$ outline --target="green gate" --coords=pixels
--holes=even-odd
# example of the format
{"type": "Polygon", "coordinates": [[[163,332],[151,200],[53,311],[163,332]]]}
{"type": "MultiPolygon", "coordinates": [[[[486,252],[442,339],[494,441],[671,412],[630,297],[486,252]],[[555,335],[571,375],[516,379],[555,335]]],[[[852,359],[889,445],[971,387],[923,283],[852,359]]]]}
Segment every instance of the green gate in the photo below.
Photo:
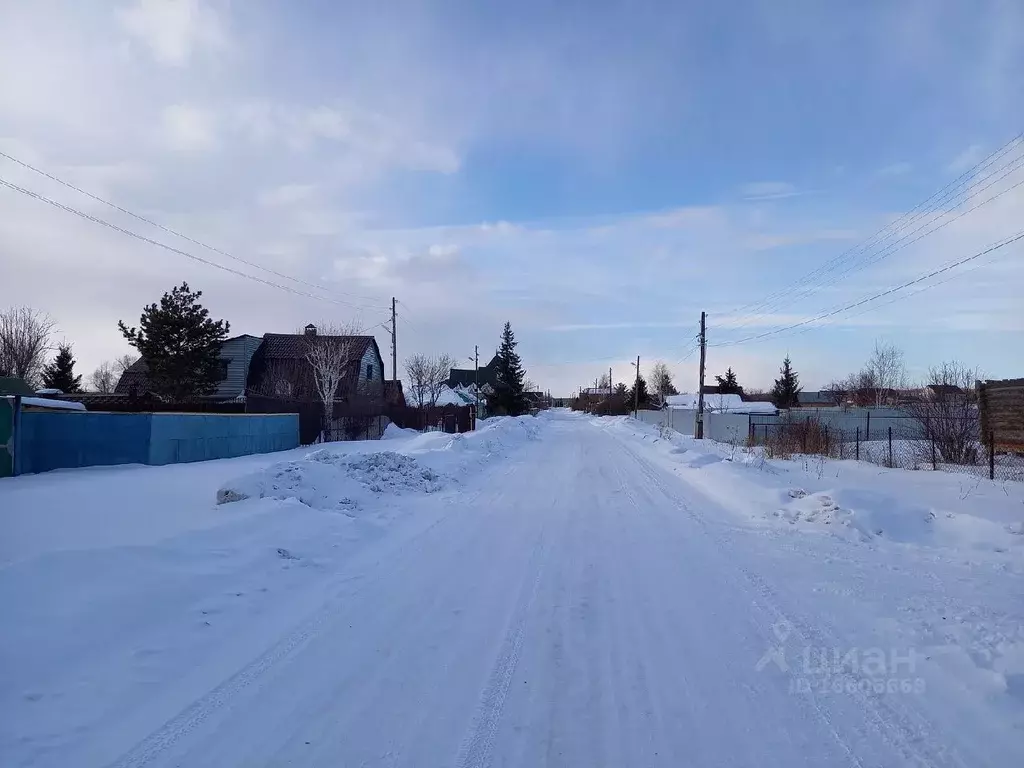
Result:
{"type": "Polygon", "coordinates": [[[13,476],[14,442],[13,436],[14,428],[14,399],[0,397],[0,478],[13,476]]]}

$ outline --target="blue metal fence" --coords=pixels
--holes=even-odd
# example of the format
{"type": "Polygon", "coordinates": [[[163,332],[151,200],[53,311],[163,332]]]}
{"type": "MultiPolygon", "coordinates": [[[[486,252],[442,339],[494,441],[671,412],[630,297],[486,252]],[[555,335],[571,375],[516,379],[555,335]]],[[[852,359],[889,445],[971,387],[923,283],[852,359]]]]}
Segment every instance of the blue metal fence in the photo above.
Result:
{"type": "Polygon", "coordinates": [[[34,411],[22,413],[16,440],[16,474],[44,472],[55,469],[132,463],[158,465],[231,457],[291,449],[299,446],[298,414],[162,414],[34,411]]]}

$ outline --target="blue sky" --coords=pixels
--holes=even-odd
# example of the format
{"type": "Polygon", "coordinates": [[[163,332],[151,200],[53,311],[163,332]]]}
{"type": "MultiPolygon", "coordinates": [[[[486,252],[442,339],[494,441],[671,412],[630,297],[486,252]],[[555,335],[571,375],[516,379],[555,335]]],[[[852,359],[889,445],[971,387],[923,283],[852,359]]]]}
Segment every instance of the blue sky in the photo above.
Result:
{"type": "MultiPolygon", "coordinates": [[[[90,3],[0,0],[0,149],[236,256],[322,287],[330,303],[269,288],[156,249],[1,188],[0,251],[13,268],[0,288],[0,305],[26,302],[55,316],[86,369],[125,351],[115,327],[183,278],[204,290],[212,312],[230,319],[236,332],[287,331],[314,320],[381,322],[392,294],[401,299],[400,358],[415,351],[467,355],[476,343],[489,352],[505,319],[513,321],[532,380],[561,394],[586,384],[611,365],[624,380],[636,355],[674,365],[681,388],[693,387],[695,355],[686,359],[701,309],[709,311],[713,345],[800,322],[973,253],[1024,226],[1023,163],[981,193],[985,176],[973,177],[935,216],[935,233],[805,295],[787,287],[818,266],[858,245],[1024,130],[1024,6],[1014,0],[883,2],[525,2],[229,2],[218,0],[130,0],[90,3]],[[779,290],[770,312],[737,312],[779,290]],[[998,192],[1000,197],[953,221],[958,213],[998,192]]],[[[863,312],[839,314],[827,326],[709,350],[709,373],[733,366],[747,385],[766,386],[787,352],[810,389],[858,368],[877,339],[903,347],[912,377],[952,357],[995,377],[1019,375],[1024,363],[1024,248],[1011,245],[921,293],[906,291],[863,312]]],[[[191,252],[196,248],[0,159],[0,177],[191,252]]],[[[239,264],[200,248],[198,255],[236,268],[239,264]]],[[[1024,157],[1018,146],[1002,162],[1024,157]]]]}

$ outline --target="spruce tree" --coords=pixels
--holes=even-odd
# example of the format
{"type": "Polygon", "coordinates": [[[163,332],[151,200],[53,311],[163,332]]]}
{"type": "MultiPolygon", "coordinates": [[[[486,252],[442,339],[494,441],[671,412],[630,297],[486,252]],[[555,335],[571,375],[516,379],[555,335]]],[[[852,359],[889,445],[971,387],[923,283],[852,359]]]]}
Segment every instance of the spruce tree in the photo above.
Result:
{"type": "Polygon", "coordinates": [[[42,375],[44,386],[50,389],[58,389],[65,393],[76,393],[81,391],[81,375],[74,375],[74,367],[75,361],[73,356],[71,344],[64,342],[58,346],[58,351],[52,363],[44,366],[42,375]]]}
{"type": "Polygon", "coordinates": [[[123,335],[137,350],[145,362],[151,391],[158,395],[172,399],[183,399],[212,393],[223,376],[219,355],[222,342],[226,339],[230,326],[227,321],[210,319],[208,310],[199,303],[202,291],[192,292],[186,282],[163,296],[159,305],[155,303],[145,307],[141,316],[139,328],[128,328],[122,320],[117,324],[123,335]]]}
{"type": "Polygon", "coordinates": [[[790,408],[798,405],[798,396],[801,391],[798,374],[793,370],[790,358],[786,356],[780,369],[781,376],[775,380],[771,393],[772,402],[778,408],[790,408]]]}
{"type": "Polygon", "coordinates": [[[502,334],[501,342],[496,352],[497,360],[495,393],[490,399],[498,413],[516,416],[525,413],[528,409],[527,402],[524,393],[525,372],[520,358],[515,349],[517,345],[510,323],[506,322],[502,334]]]}
{"type": "Polygon", "coordinates": [[[738,394],[742,395],[743,389],[738,383],[736,375],[730,366],[726,372],[725,376],[714,376],[718,384],[718,390],[719,394],[738,394]]]}
{"type": "Polygon", "coordinates": [[[650,399],[645,378],[641,375],[635,380],[634,385],[628,392],[628,405],[631,410],[636,403],[637,408],[643,408],[648,405],[650,399]]]}

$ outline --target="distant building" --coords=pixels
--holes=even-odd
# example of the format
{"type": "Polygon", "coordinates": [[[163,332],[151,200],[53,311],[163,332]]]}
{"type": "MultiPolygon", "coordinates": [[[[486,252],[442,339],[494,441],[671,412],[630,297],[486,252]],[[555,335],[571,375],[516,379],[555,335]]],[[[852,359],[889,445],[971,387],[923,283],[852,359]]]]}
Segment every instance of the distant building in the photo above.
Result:
{"type": "Polygon", "coordinates": [[[474,389],[478,381],[482,394],[492,394],[497,389],[497,374],[499,362],[497,354],[486,365],[479,367],[479,370],[455,368],[451,369],[449,377],[446,383],[448,387],[454,390],[462,388],[474,389]]]}
{"type": "MultiPolygon", "coordinates": [[[[225,402],[244,399],[251,360],[263,340],[258,337],[245,334],[225,340],[221,345],[220,359],[222,378],[214,392],[201,399],[215,402],[225,402]]],[[[140,397],[150,393],[147,362],[140,358],[122,374],[114,390],[114,394],[125,396],[130,395],[140,397]]]]}
{"type": "MultiPolygon", "coordinates": [[[[247,381],[248,391],[265,396],[287,399],[318,400],[313,368],[306,359],[309,346],[317,336],[317,328],[310,323],[301,334],[265,334],[251,359],[247,381]]],[[[343,340],[351,345],[347,368],[336,393],[336,400],[343,401],[361,399],[383,401],[385,394],[384,365],[377,342],[373,336],[319,337],[343,340]]]]}

